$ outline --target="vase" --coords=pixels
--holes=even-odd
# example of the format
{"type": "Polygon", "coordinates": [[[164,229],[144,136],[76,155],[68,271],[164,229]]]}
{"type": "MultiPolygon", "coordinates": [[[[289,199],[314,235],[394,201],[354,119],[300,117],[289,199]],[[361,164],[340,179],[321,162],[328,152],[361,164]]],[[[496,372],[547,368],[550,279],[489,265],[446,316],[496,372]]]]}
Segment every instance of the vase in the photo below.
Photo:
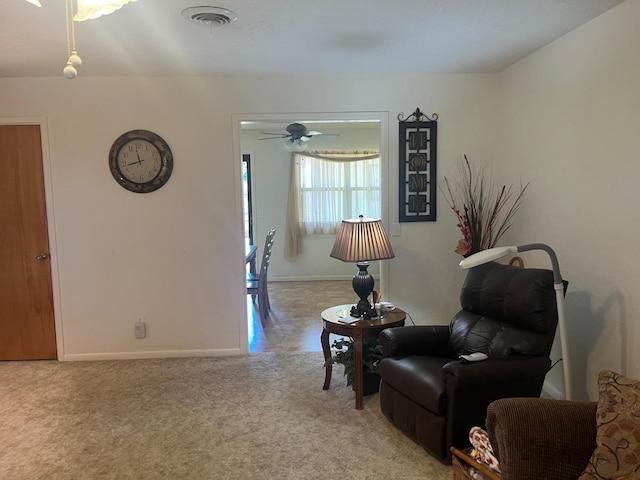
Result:
{"type": "MultiPolygon", "coordinates": [[[[364,373],[363,378],[363,396],[367,396],[379,392],[380,382],[380,376],[375,373],[364,373]]],[[[352,385],[352,390],[355,391],[355,381],[352,385]]]]}

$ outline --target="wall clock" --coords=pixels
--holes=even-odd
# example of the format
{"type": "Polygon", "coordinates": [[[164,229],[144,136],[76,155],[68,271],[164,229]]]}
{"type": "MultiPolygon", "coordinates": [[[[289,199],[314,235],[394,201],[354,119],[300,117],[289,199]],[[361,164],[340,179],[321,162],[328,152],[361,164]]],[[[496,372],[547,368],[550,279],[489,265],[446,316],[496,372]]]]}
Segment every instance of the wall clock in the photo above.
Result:
{"type": "Polygon", "coordinates": [[[114,142],[109,153],[109,167],[114,178],[123,188],[136,193],[148,193],[157,190],[167,182],[171,175],[173,167],[173,155],[168,145],[162,137],[148,130],[131,130],[118,137],[114,142]]]}

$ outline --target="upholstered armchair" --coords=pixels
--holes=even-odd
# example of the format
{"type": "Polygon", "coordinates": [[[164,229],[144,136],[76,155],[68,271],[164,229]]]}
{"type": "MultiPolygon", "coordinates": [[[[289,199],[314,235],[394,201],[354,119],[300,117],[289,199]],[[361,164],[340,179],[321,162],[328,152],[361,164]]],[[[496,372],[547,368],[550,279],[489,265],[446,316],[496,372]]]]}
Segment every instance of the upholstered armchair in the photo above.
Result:
{"type": "Polygon", "coordinates": [[[494,453],[499,460],[503,480],[536,480],[540,479],[569,480],[639,479],[640,473],[640,381],[610,370],[602,370],[598,376],[598,402],[584,402],[538,398],[506,398],[497,400],[488,405],[486,424],[488,436],[494,453]]]}
{"type": "Polygon", "coordinates": [[[499,459],[502,480],[536,480],[543,479],[566,480],[576,480],[584,470],[596,446],[596,415],[597,403],[535,398],[507,398],[492,402],[487,409],[487,430],[494,453],[499,459]]]}
{"type": "Polygon", "coordinates": [[[461,309],[448,325],[422,326],[408,326],[384,330],[380,336],[384,356],[377,367],[381,380],[380,396],[381,409],[385,416],[401,430],[443,463],[451,462],[450,446],[467,449],[469,429],[474,426],[484,426],[487,406],[496,399],[507,397],[539,397],[545,376],[551,365],[549,356],[557,325],[557,315],[552,271],[542,269],[526,269],[493,262],[469,269],[460,294],[461,309]],[[481,351],[489,357],[485,361],[465,362],[459,356],[481,351]]]}

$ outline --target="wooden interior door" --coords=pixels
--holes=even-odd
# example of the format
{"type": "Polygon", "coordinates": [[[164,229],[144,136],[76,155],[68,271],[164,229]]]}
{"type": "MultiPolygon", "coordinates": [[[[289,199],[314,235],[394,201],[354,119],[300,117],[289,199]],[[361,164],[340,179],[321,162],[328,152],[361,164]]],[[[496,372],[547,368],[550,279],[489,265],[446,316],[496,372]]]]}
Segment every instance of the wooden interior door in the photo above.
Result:
{"type": "Polygon", "coordinates": [[[0,360],[56,359],[55,329],[44,184],[40,125],[0,125],[0,231],[0,360]]]}

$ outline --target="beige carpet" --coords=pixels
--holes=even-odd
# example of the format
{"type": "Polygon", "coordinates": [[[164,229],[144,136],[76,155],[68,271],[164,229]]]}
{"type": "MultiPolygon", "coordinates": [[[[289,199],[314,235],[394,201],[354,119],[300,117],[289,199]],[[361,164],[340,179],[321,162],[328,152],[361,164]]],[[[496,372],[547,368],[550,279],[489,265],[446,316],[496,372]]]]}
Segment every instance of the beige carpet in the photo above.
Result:
{"type": "Polygon", "coordinates": [[[423,450],[395,429],[381,414],[377,395],[365,397],[365,410],[355,411],[353,393],[346,385],[340,368],[335,368],[331,390],[323,391],[322,353],[318,352],[301,353],[270,353],[229,358],[201,358],[71,363],[45,362],[0,362],[0,478],[15,480],[54,479],[318,479],[373,480],[377,479],[436,480],[452,479],[452,470],[428,456],[423,450]]]}

